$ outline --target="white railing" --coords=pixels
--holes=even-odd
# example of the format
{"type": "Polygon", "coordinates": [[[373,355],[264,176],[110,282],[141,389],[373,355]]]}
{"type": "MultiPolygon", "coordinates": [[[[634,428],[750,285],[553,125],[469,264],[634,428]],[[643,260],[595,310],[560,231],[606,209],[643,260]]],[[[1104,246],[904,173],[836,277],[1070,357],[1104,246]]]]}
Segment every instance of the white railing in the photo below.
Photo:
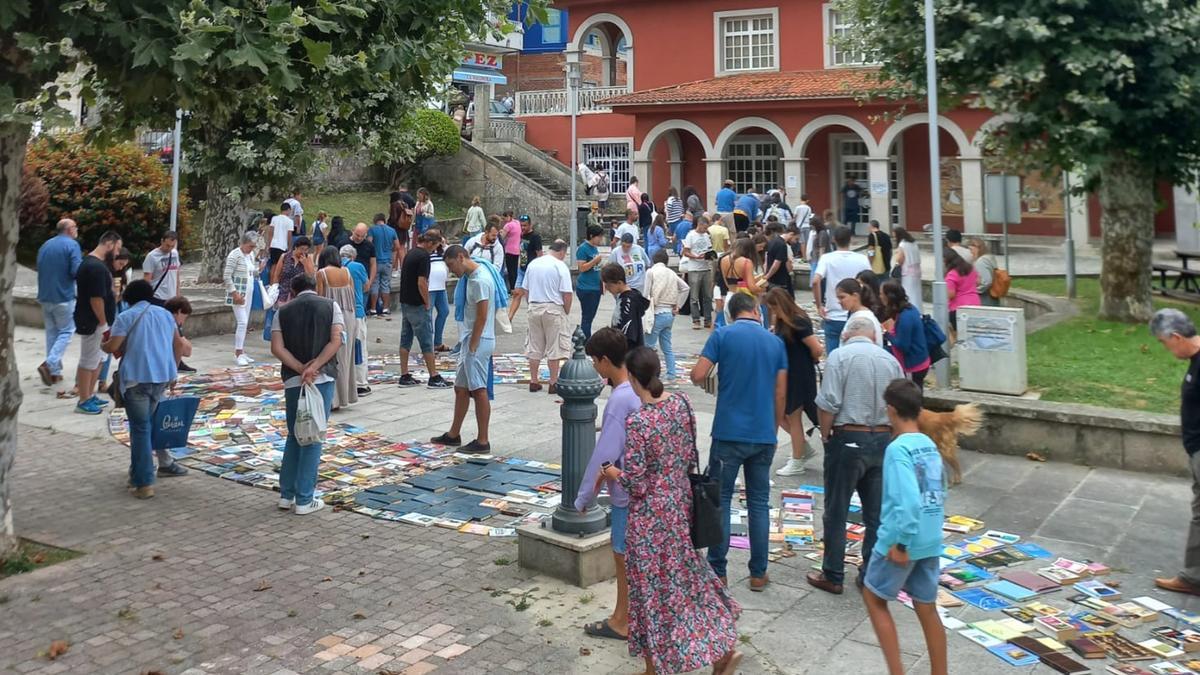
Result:
{"type": "Polygon", "coordinates": [[[490,119],[491,137],[498,140],[515,140],[524,141],[525,137],[525,123],[519,121],[507,119],[490,119]]]}
{"type": "MultiPolygon", "coordinates": [[[[569,115],[567,93],[565,89],[557,90],[539,90],[518,92],[516,102],[516,115],[521,116],[569,115]]],[[[630,92],[627,86],[583,88],[578,91],[578,110],[580,114],[611,112],[611,108],[601,105],[597,102],[630,92]]]]}

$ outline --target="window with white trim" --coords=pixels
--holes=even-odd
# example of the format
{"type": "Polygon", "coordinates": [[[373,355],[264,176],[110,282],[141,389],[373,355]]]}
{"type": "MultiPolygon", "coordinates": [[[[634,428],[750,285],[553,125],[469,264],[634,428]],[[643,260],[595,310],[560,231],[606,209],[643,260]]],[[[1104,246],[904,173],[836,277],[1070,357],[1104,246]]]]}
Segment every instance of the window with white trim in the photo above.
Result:
{"type": "Polygon", "coordinates": [[[582,161],[597,170],[602,169],[607,173],[611,194],[622,194],[627,190],[632,171],[631,160],[631,142],[588,142],[581,142],[582,156],[582,161]]]}
{"type": "Polygon", "coordinates": [[[720,70],[726,73],[777,69],[777,34],[776,27],[777,19],[775,14],[762,14],[721,17],[719,26],[720,70]]]}
{"type": "Polygon", "coordinates": [[[827,48],[828,52],[827,59],[828,65],[832,67],[843,66],[853,66],[876,65],[880,62],[876,53],[861,50],[849,49],[838,43],[854,32],[855,24],[832,8],[827,8],[826,19],[827,48]]]}
{"type": "Polygon", "coordinates": [[[773,141],[752,141],[729,143],[727,154],[727,171],[729,178],[735,182],[735,190],[739,193],[753,191],[759,194],[765,194],[768,190],[776,188],[780,185],[780,167],[782,154],[778,143],[773,141]]]}

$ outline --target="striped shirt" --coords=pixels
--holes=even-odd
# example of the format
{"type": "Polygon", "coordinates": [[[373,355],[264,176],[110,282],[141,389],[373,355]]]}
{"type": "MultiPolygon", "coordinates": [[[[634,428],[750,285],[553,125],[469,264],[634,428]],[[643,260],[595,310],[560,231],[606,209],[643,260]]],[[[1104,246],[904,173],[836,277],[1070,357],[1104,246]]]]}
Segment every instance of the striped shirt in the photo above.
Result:
{"type": "Polygon", "coordinates": [[[665,216],[666,222],[669,224],[675,223],[683,219],[684,206],[682,201],[677,197],[669,197],[664,204],[665,216]]]}
{"type": "Polygon", "coordinates": [[[890,382],[904,377],[900,365],[894,357],[867,337],[857,336],[842,343],[840,347],[829,354],[816,403],[820,409],[835,414],[834,426],[850,425],[881,426],[890,424],[882,394],[890,382]]]}

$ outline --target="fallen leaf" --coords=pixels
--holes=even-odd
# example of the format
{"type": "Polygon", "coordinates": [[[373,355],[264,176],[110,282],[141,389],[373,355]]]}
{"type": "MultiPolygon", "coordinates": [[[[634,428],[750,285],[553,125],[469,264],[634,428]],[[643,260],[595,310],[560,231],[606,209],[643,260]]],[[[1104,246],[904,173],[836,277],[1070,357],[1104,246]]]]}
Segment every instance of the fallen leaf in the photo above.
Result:
{"type": "Polygon", "coordinates": [[[181,627],[177,628],[173,634],[173,638],[176,640],[182,639],[184,637],[184,633],[181,627]]]}
{"type": "Polygon", "coordinates": [[[294,609],[290,609],[287,614],[288,617],[293,618],[299,615],[298,611],[294,609]]]}
{"type": "Polygon", "coordinates": [[[361,570],[358,572],[358,576],[365,576],[366,573],[365,570],[361,570]]]}
{"type": "Polygon", "coordinates": [[[370,535],[368,534],[360,534],[361,538],[365,540],[370,538],[370,535]]]}
{"type": "Polygon", "coordinates": [[[363,620],[367,617],[363,612],[359,611],[352,614],[352,619],[359,620],[363,620]]]}
{"type": "Polygon", "coordinates": [[[327,576],[322,579],[322,582],[331,582],[332,580],[332,578],[328,576],[327,576]]]}
{"type": "Polygon", "coordinates": [[[54,660],[59,656],[66,653],[69,649],[69,643],[64,640],[54,640],[50,645],[46,653],[46,657],[50,660],[54,660]]]}
{"type": "Polygon", "coordinates": [[[42,552],[38,552],[32,559],[33,564],[42,564],[45,560],[45,554],[42,552]]]}
{"type": "Polygon", "coordinates": [[[1038,453],[1030,452],[1025,455],[1028,460],[1039,462],[1046,462],[1047,460],[1044,456],[1038,453]]]}
{"type": "Polygon", "coordinates": [[[254,592],[259,592],[267,590],[273,587],[266,579],[260,581],[258,585],[254,590],[254,592]]]}
{"type": "Polygon", "coordinates": [[[590,656],[591,654],[591,650],[585,647],[580,647],[579,650],[579,655],[582,656],[590,656]]]}
{"type": "Polygon", "coordinates": [[[163,554],[155,554],[151,557],[153,561],[163,561],[165,558],[163,554]]]}

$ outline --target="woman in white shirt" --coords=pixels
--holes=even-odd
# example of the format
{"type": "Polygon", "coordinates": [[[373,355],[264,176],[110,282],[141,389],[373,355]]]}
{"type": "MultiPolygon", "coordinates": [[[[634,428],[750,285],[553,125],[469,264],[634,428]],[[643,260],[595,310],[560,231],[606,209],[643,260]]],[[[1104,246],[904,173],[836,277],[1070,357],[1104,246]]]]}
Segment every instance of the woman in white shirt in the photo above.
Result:
{"type": "Polygon", "coordinates": [[[437,248],[431,252],[430,261],[430,273],[428,279],[428,286],[434,319],[434,336],[435,352],[447,352],[451,350],[443,341],[445,325],[450,315],[450,311],[446,289],[447,285],[448,269],[443,258],[446,243],[444,237],[437,248]]]}
{"type": "Polygon", "coordinates": [[[228,255],[224,266],[223,277],[226,294],[225,303],[232,308],[236,323],[234,345],[236,363],[240,366],[248,366],[255,361],[244,352],[244,343],[256,288],[258,286],[256,250],[258,239],[257,233],[252,230],[244,233],[241,237],[239,247],[232,250],[228,255]]]}
{"type": "Polygon", "coordinates": [[[487,219],[484,211],[481,206],[481,198],[478,196],[474,196],[471,205],[466,212],[465,225],[465,231],[468,238],[482,232],[487,224],[487,219]]]}
{"type": "Polygon", "coordinates": [[[878,306],[878,301],[871,287],[862,283],[857,278],[847,278],[839,282],[835,288],[836,296],[843,309],[849,312],[846,322],[858,317],[867,318],[872,322],[874,329],[874,341],[878,346],[883,347],[883,331],[881,325],[872,308],[878,306]]]}
{"type": "Polygon", "coordinates": [[[921,258],[919,249],[912,236],[903,228],[893,228],[893,237],[898,244],[897,251],[893,261],[894,266],[899,269],[899,278],[910,303],[921,313],[922,305],[921,258]]]}

